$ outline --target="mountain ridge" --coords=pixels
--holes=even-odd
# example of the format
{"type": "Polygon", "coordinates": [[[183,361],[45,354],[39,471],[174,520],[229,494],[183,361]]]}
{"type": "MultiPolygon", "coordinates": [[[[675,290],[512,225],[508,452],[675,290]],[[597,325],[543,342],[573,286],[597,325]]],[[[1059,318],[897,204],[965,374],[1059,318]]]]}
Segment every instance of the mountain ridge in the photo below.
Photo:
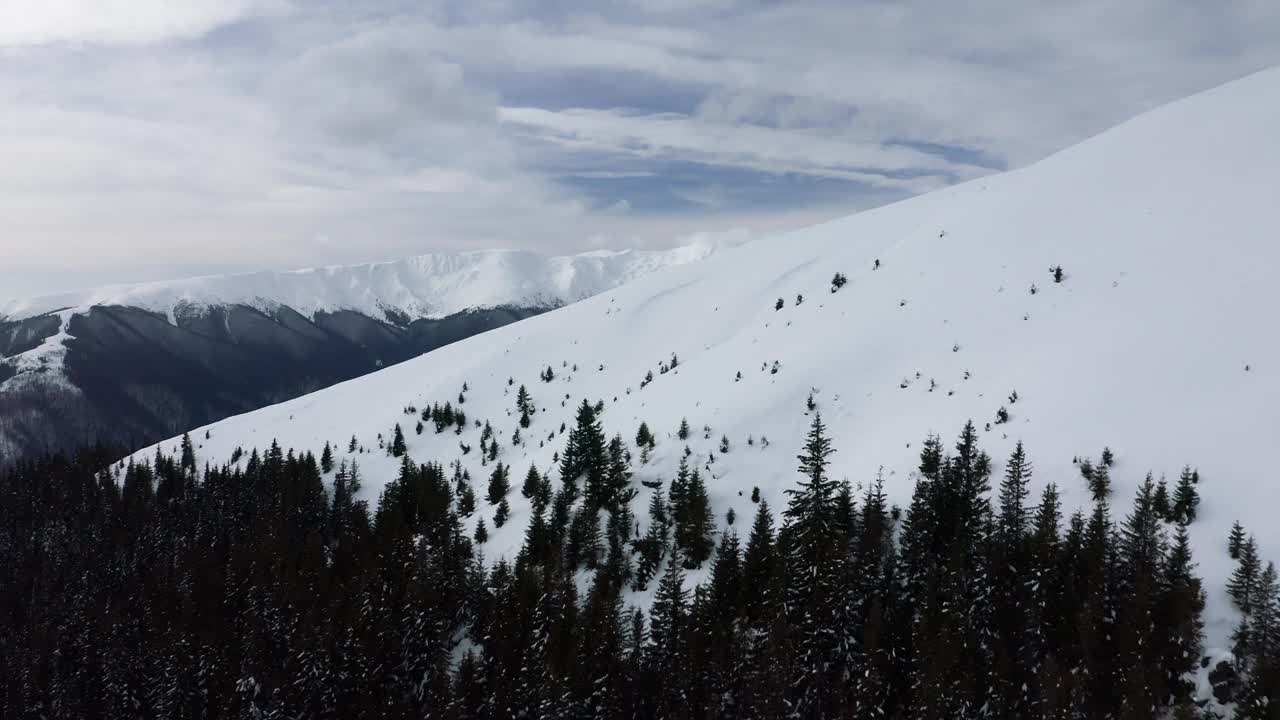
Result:
{"type": "Polygon", "coordinates": [[[667,250],[592,251],[575,255],[550,256],[523,250],[486,250],[457,253],[430,253],[391,261],[224,275],[211,275],[144,283],[111,285],[0,303],[0,321],[13,322],[68,309],[82,312],[92,306],[113,305],[135,307],[165,314],[172,323],[177,315],[199,311],[213,305],[245,305],[268,313],[283,305],[311,318],[317,313],[351,310],[384,320],[438,318],[468,309],[507,306],[548,306],[576,301],[664,266],[696,261],[727,245],[728,241],[704,241],[667,250]]]}
{"type": "Polygon", "coordinates": [[[712,241],[670,250],[599,252],[555,257],[520,251],[480,251],[459,254],[435,253],[391,262],[185,279],[138,285],[119,285],[0,304],[0,465],[34,452],[74,449],[84,442],[105,441],[133,448],[190,427],[278,402],[402,361],[445,344],[579,300],[667,265],[699,261],[727,243],[712,241]]]}

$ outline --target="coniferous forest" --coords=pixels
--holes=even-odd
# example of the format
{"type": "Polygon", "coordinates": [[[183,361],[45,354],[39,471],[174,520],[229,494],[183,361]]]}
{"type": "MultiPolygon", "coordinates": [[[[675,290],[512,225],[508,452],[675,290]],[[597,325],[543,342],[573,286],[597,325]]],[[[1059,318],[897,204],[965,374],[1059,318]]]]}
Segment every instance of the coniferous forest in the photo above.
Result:
{"type": "MultiPolygon", "coordinates": [[[[199,470],[190,451],[115,470],[105,449],[29,462],[0,475],[0,703],[6,718],[671,718],[905,718],[927,720],[982,718],[1204,718],[1217,712],[1197,698],[1192,677],[1203,669],[1201,613],[1206,598],[1188,542],[1198,478],[1186,473],[1174,493],[1148,479],[1134,498],[1111,497],[1107,461],[1086,467],[1095,496],[1091,510],[1067,514],[1053,485],[1030,497],[1032,464],[1020,444],[997,477],[970,424],[953,443],[926,439],[909,507],[889,506],[881,479],[841,482],[827,472],[835,444],[816,415],[798,454],[797,471],[783,508],[756,501],[751,518],[714,517],[698,470],[686,467],[653,493],[646,518],[631,516],[631,476],[620,438],[609,443],[586,407],[562,457],[563,484],[498,463],[481,499],[501,508],[507,492],[523,492],[535,507],[517,557],[485,559],[460,519],[476,509],[477,491],[459,469],[403,457],[399,476],[388,481],[375,508],[359,500],[361,468],[274,445],[237,466],[199,470]],[[643,588],[654,598],[643,610],[627,603],[643,588]],[[691,589],[686,572],[707,578],[691,589]]],[[[1235,634],[1234,662],[1214,668],[1215,691],[1237,719],[1275,718],[1280,710],[1280,600],[1276,574],[1241,527],[1224,541],[1240,565],[1229,589],[1245,618],[1235,634]]]]}

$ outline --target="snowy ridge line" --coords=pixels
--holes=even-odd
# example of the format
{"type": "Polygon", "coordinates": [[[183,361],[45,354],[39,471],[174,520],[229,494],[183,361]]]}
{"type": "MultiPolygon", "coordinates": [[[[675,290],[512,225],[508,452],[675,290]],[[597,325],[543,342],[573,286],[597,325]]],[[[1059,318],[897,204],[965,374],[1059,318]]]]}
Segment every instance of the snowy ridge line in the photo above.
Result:
{"type": "MultiPolygon", "coordinates": [[[[360,497],[375,504],[385,482],[397,476],[401,460],[382,450],[397,423],[404,429],[407,455],[417,462],[460,463],[478,486],[494,469],[480,459],[478,422],[489,422],[513,478],[555,467],[578,403],[602,401],[605,435],[620,433],[637,459],[642,451],[631,440],[643,420],[657,438],[647,463],[633,462],[634,516],[644,518],[652,492],[645,483],[670,482],[687,447],[704,475],[715,516],[750,517],[753,487],[776,510],[796,480],[796,452],[810,420],[805,402],[811,395],[837,445],[829,474],[865,485],[883,469],[889,503],[908,506],[923,438],[936,432],[949,446],[967,420],[974,420],[997,477],[1018,440],[1035,463],[1031,497],[1052,481],[1060,489],[1064,513],[1092,507],[1091,492],[1077,461],[1113,449],[1112,504],[1122,513],[1149,472],[1175,480],[1186,464],[1199,470],[1202,503],[1189,531],[1199,574],[1210,591],[1205,612],[1206,655],[1224,651],[1240,616],[1222,590],[1235,565],[1224,547],[1235,520],[1255,535],[1265,556],[1280,554],[1280,527],[1272,519],[1271,449],[1280,419],[1280,293],[1273,276],[1280,259],[1273,175],[1280,162],[1280,69],[1272,69],[1153,111],[1033,165],[713,255],[701,262],[671,267],[552,313],[485,333],[357,380],[195,430],[197,465],[228,463],[236,451],[271,445],[317,453],[329,442],[336,462],[358,461],[364,481],[360,497]],[[457,401],[464,385],[467,426],[458,431],[416,433],[410,408],[457,401]],[[536,408],[528,428],[520,428],[514,400],[524,384],[536,408]],[[686,417],[693,433],[682,441],[676,431],[686,417]]],[[[493,527],[494,506],[482,500],[467,521],[467,533],[486,517],[485,558],[514,558],[530,516],[530,502],[513,491],[507,523],[493,527]]],[[[178,438],[159,444],[167,455],[179,452],[178,438]]],[[[153,446],[133,456],[138,462],[155,456],[153,446]]],[[[689,573],[689,585],[705,579],[705,569],[689,573]]],[[[649,594],[625,599],[644,607],[649,594]]]]}
{"type": "Polygon", "coordinates": [[[164,314],[172,323],[179,314],[198,313],[209,306],[244,305],[270,313],[286,306],[312,319],[317,313],[351,310],[382,320],[437,318],[470,309],[517,305],[526,307],[567,305],[661,268],[697,261],[736,241],[704,241],[668,250],[646,251],[591,252],[566,256],[548,256],[526,251],[502,250],[427,254],[394,261],[345,266],[332,266],[292,271],[217,275],[130,285],[115,285],[0,303],[0,321],[16,321],[65,310],[81,313],[100,305],[131,306],[164,314]]]}

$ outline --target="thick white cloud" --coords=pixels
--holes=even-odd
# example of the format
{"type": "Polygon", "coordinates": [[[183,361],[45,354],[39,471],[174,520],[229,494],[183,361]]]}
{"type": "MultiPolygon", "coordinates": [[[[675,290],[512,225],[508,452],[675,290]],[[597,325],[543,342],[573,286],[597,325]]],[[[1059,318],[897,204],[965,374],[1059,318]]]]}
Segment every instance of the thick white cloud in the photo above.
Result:
{"type": "Polygon", "coordinates": [[[136,46],[199,36],[215,28],[256,15],[284,12],[287,7],[285,0],[4,0],[0,5],[0,47],[40,45],[56,43],[136,46]]]}
{"type": "Polygon", "coordinates": [[[566,252],[603,245],[666,245],[695,232],[789,227],[978,174],[981,162],[1019,166],[1164,102],[1280,61],[1280,7],[1270,0],[1170,4],[1162,0],[1075,0],[1059,3],[803,0],[793,2],[624,0],[523,3],[507,0],[316,0],[129,0],[0,2],[0,296],[113,278],[383,258],[432,249],[516,246],[566,252]],[[850,197],[820,205],[799,194],[753,208],[732,181],[750,176],[809,179],[815,182],[849,181],[850,197]],[[665,211],[639,194],[665,185],[664,166],[692,163],[704,169],[701,187],[684,182],[666,191],[685,204],[665,211]]]}

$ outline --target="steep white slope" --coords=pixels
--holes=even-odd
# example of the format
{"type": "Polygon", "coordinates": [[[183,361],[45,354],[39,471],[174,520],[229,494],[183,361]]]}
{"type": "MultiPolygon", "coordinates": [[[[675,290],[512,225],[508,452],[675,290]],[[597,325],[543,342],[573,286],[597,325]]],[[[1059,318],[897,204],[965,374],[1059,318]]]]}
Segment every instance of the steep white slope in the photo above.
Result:
{"type": "Polygon", "coordinates": [[[84,310],[96,305],[124,305],[172,315],[197,310],[204,306],[240,304],[268,311],[285,305],[309,317],[320,311],[353,310],[384,320],[388,311],[414,319],[441,317],[468,309],[507,305],[550,306],[577,301],[664,267],[700,260],[715,251],[724,242],[703,242],[670,250],[652,251],[595,252],[569,256],[547,256],[525,251],[481,251],[456,254],[434,253],[391,262],[300,270],[200,277],[135,285],[119,285],[0,303],[0,320],[19,320],[65,309],[84,310]]]}
{"type": "MultiPolygon", "coordinates": [[[[584,398],[605,400],[605,430],[631,440],[641,419],[658,434],[657,452],[635,479],[670,478],[684,446],[674,436],[682,416],[696,429],[689,443],[701,465],[727,435],[733,448],[715,459],[709,484],[718,511],[750,518],[753,485],[778,509],[796,478],[795,457],[808,424],[804,402],[811,391],[836,440],[833,473],[865,484],[883,467],[892,501],[906,505],[921,439],[936,431],[950,444],[968,418],[982,428],[1005,405],[1011,421],[980,434],[999,471],[1015,440],[1025,440],[1039,484],[1057,482],[1068,505],[1087,505],[1087,489],[1072,459],[1114,448],[1115,517],[1126,513],[1134,490],[1148,471],[1175,479],[1184,462],[1201,470],[1202,512],[1192,528],[1198,562],[1209,589],[1209,647],[1224,647],[1234,618],[1221,587],[1231,568],[1223,545],[1233,519],[1257,534],[1265,555],[1280,557],[1280,528],[1271,517],[1278,498],[1270,450],[1280,424],[1280,296],[1273,276],[1280,260],[1274,174],[1280,163],[1280,70],[1270,70],[1160,109],[1025,169],[974,182],[801,231],[720,252],[703,262],[667,269],[581,303],[453,345],[401,365],[300,399],[221,422],[196,433],[200,461],[223,462],[237,446],[312,448],[331,441],[342,453],[353,433],[370,452],[357,455],[371,500],[398,465],[376,445],[402,422],[415,460],[464,461],[481,491],[488,473],[474,452],[461,456],[459,440],[476,446],[479,432],[415,435],[402,407],[455,400],[465,381],[467,416],[495,423],[516,486],[531,462],[547,469],[564,436],[539,447],[584,398]],[[522,447],[512,447],[515,390],[508,378],[527,385],[540,409],[522,447]],[[848,275],[849,285],[832,295],[829,282],[836,271],[848,275]],[[678,353],[678,369],[660,375],[658,364],[678,353]],[[551,385],[537,379],[548,364],[558,373],[551,385]],[[1055,285],[1048,268],[1061,264],[1065,281],[1055,285]],[[656,379],[641,390],[640,381],[652,369],[656,379]]],[[[511,521],[486,544],[487,557],[514,554],[527,520],[528,504],[513,490],[511,521]]],[[[643,520],[649,491],[642,489],[635,508],[643,520]]]]}

